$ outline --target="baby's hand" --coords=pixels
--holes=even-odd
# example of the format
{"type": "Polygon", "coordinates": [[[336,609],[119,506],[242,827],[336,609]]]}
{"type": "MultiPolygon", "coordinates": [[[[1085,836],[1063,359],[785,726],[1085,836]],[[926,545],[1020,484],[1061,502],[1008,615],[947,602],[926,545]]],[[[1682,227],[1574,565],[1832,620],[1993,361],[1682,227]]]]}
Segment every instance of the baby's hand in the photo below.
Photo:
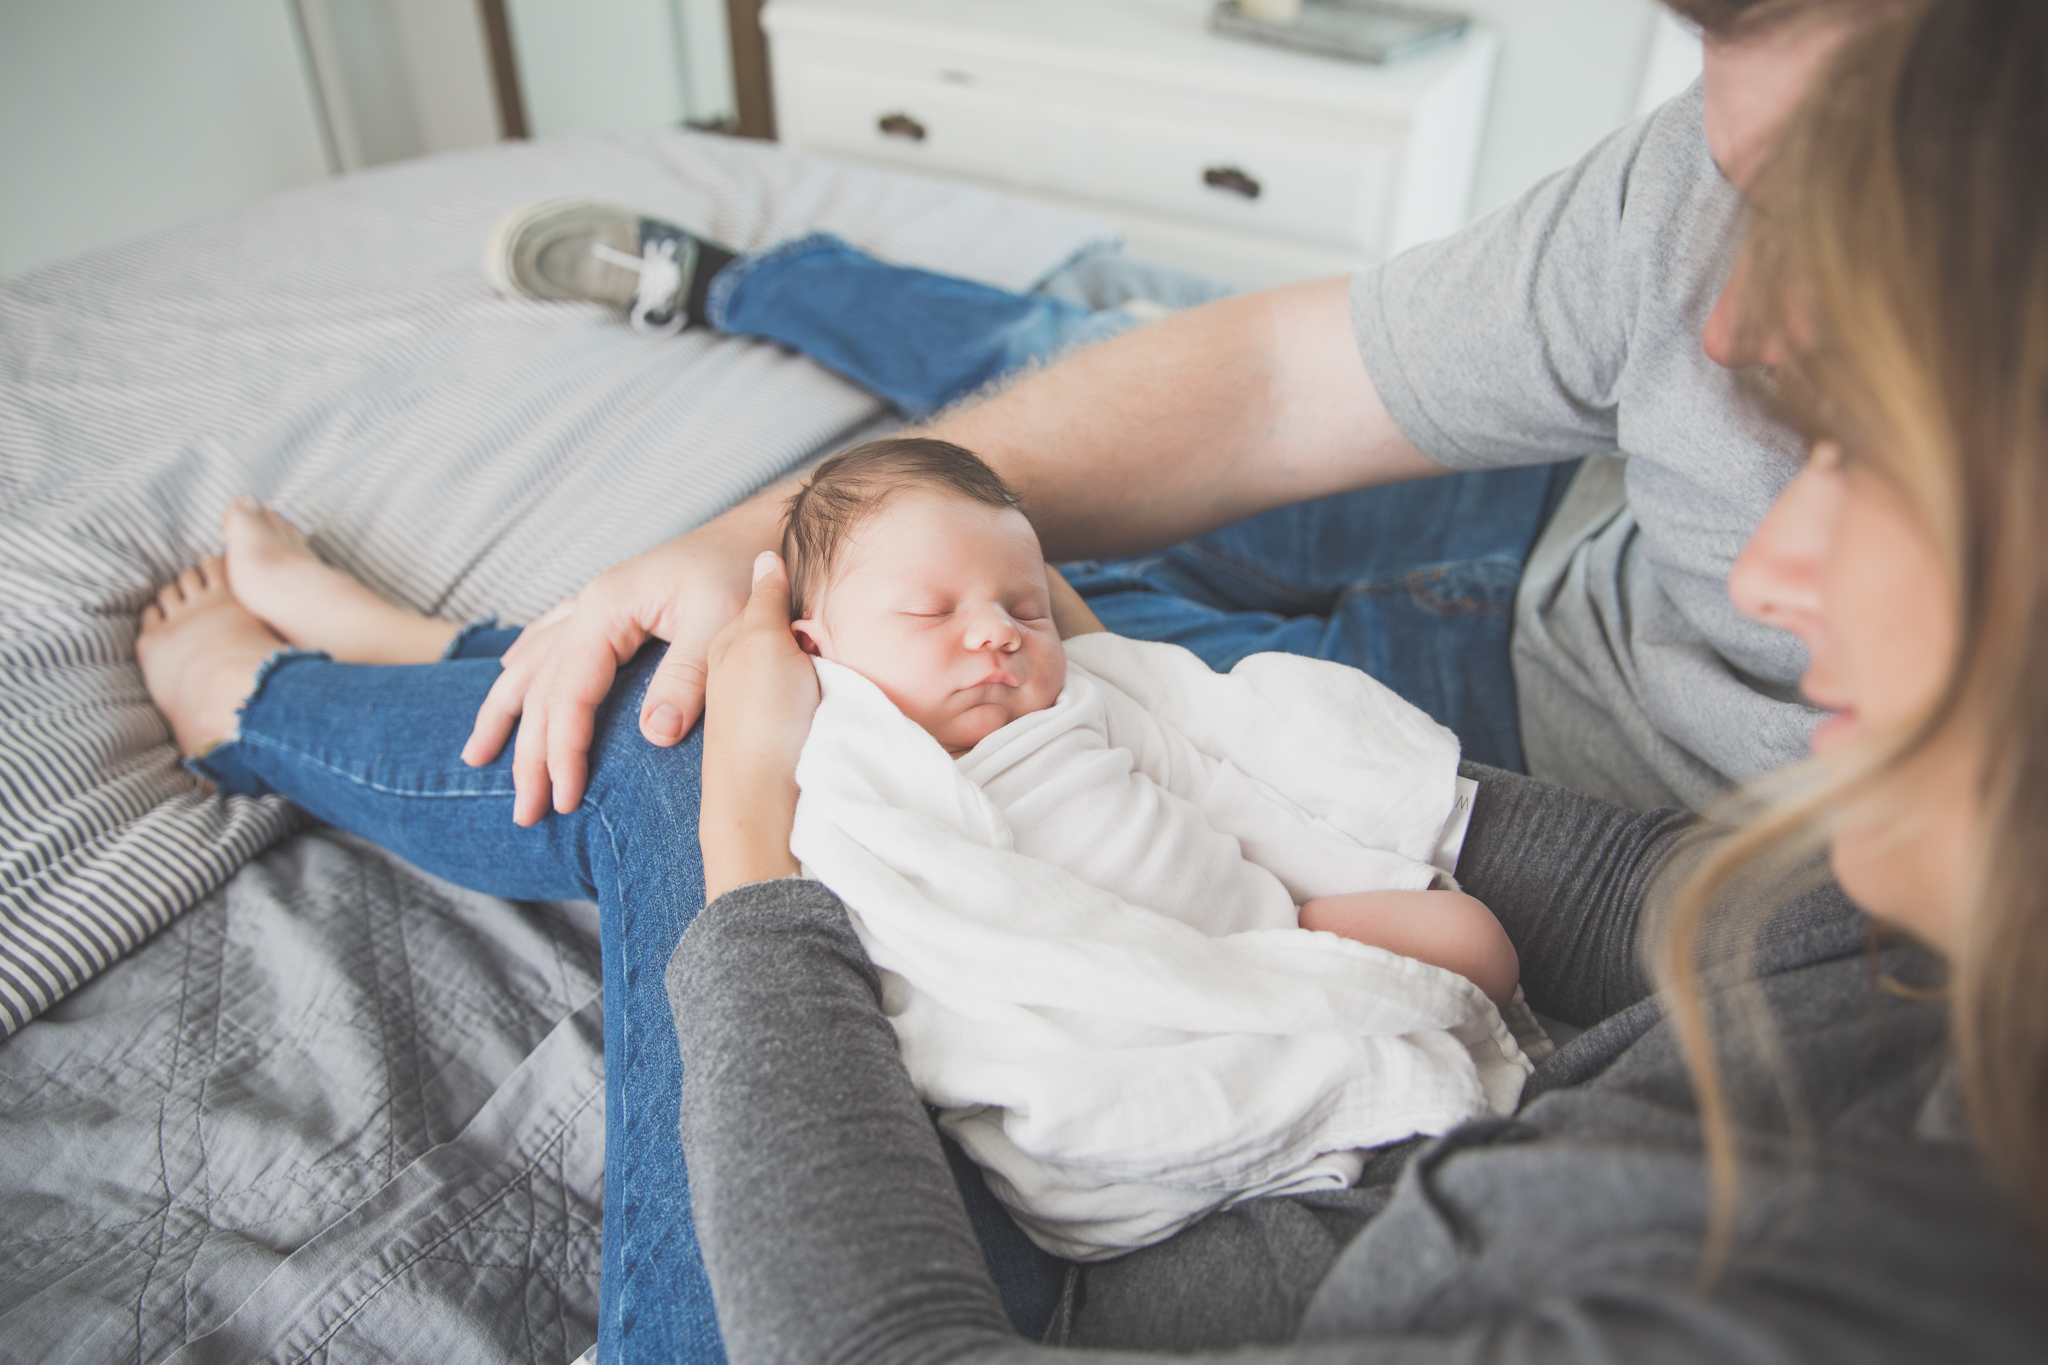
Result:
{"type": "Polygon", "coordinates": [[[788,578],[780,557],[765,551],[756,560],[752,594],[741,614],[713,639],[708,652],[699,830],[704,864],[707,902],[734,886],[796,874],[798,867],[788,848],[797,797],[794,771],[820,697],[815,668],[790,631],[788,578]]]}

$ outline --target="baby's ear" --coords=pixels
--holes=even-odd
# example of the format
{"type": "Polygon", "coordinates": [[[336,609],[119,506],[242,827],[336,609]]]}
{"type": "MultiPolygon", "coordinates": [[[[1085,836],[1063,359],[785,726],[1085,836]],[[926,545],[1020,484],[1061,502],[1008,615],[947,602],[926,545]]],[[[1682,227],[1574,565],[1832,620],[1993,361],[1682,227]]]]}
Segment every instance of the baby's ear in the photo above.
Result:
{"type": "Polygon", "coordinates": [[[818,657],[826,657],[826,639],[822,625],[815,620],[804,619],[792,622],[791,629],[800,647],[806,654],[818,657]]]}

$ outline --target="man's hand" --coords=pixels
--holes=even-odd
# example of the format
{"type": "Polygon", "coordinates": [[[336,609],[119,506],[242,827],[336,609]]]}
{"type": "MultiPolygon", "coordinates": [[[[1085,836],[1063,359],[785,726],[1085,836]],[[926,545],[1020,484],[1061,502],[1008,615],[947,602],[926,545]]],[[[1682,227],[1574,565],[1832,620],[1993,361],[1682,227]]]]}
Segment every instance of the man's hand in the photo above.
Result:
{"type": "Polygon", "coordinates": [[[743,611],[716,636],[708,650],[699,829],[707,903],[735,886],[797,874],[799,866],[788,848],[797,799],[795,768],[821,696],[815,669],[790,630],[789,582],[779,556],[765,552],[757,558],[752,594],[743,611]]]}
{"type": "Polygon", "coordinates": [[[662,746],[677,744],[696,722],[703,707],[706,651],[713,637],[736,616],[748,597],[749,560],[764,538],[761,513],[752,502],[701,529],[620,564],[529,625],[501,660],[503,671],[481,706],[462,757],[475,767],[495,760],[517,724],[514,753],[515,823],[530,827],[552,809],[564,814],[577,808],[585,791],[596,712],[620,668],[652,637],[671,642],[641,705],[640,727],[647,741],[662,746]]]}

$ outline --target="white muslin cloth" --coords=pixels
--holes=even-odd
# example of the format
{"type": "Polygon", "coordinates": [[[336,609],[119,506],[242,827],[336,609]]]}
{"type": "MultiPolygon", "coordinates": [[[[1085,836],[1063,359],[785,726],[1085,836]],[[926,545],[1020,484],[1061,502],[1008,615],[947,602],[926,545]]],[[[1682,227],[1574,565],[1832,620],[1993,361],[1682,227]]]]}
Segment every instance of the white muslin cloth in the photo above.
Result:
{"type": "Polygon", "coordinates": [[[1430,885],[1436,851],[1458,803],[1456,737],[1358,670],[1292,655],[1254,655],[1220,675],[1182,648],[1099,634],[1068,640],[1069,680],[1056,705],[1007,725],[957,761],[856,672],[818,660],[823,697],[799,763],[793,853],[844,901],[884,984],[884,1002],[914,1083],[1036,1243],[1069,1259],[1102,1259],[1160,1240],[1210,1211],[1248,1197],[1345,1186],[1358,1175],[1360,1150],[1513,1108],[1531,1065],[1491,1002],[1463,976],[1296,924],[1295,904],[1314,895],[1430,885]]]}

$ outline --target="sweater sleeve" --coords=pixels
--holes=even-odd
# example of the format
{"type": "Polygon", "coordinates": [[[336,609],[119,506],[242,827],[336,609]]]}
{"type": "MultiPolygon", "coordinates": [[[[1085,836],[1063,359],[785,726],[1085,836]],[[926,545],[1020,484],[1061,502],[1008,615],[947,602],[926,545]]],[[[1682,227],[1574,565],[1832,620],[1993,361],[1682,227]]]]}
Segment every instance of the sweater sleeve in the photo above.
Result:
{"type": "MultiPolygon", "coordinates": [[[[1522,986],[1533,1010],[1566,1023],[1588,1027],[1648,998],[1655,990],[1644,955],[1660,905],[1677,891],[1723,831],[1697,816],[1680,810],[1635,811],[1528,777],[1467,763],[1460,770],[1479,785],[1457,870],[1460,883],[1499,917],[1519,955],[1522,986]]],[[[1787,899],[1767,890],[1772,904],[1747,969],[1762,975],[1865,950],[1868,921],[1821,869],[1815,867],[1802,892],[1787,899]]]]}
{"type": "Polygon", "coordinates": [[[1698,817],[1682,811],[1636,812],[1521,775],[1468,763],[1460,771],[1479,785],[1457,869],[1460,884],[1499,917],[1519,955],[1523,990],[1535,1011],[1569,1023],[1586,1027],[1647,997],[1655,989],[1642,962],[1641,911],[1667,865],[1702,825],[1698,817]]]}

